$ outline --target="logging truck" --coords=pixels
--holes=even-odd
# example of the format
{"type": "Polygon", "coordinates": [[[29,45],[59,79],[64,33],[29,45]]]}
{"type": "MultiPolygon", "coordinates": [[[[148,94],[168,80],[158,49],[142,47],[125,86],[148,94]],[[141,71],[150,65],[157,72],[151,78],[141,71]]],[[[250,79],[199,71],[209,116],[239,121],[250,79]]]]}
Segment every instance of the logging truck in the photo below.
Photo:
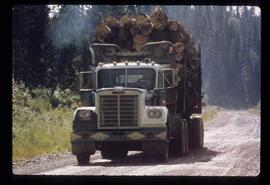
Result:
{"type": "MultiPolygon", "coordinates": [[[[128,52],[122,51],[118,45],[112,44],[98,43],[92,44],[89,48],[91,55],[91,63],[85,71],[78,72],[78,85],[80,93],[80,106],[73,112],[73,130],[71,134],[71,144],[72,152],[77,158],[78,164],[81,165],[89,163],[91,155],[95,154],[96,150],[101,151],[102,158],[109,159],[122,158],[127,156],[128,151],[142,151],[144,156],[151,156],[163,162],[168,161],[168,155],[182,156],[187,154],[190,148],[202,148],[204,135],[203,126],[203,121],[201,115],[203,93],[201,91],[201,78],[200,71],[201,67],[199,64],[199,74],[196,80],[197,87],[189,88],[188,82],[187,57],[184,57],[184,61],[179,65],[175,59],[174,44],[168,41],[162,41],[158,42],[150,42],[142,45],[138,52],[128,52]]],[[[198,51],[201,49],[197,47],[198,51]]]]}

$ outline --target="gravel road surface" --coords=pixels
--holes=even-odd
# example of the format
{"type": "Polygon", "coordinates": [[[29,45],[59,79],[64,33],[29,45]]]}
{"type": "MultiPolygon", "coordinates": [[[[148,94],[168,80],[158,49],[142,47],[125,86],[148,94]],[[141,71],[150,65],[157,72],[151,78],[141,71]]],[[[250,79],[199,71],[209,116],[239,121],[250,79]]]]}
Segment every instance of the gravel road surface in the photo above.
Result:
{"type": "Polygon", "coordinates": [[[190,150],[188,154],[182,158],[170,157],[167,163],[163,164],[153,159],[144,157],[141,152],[134,151],[130,151],[126,159],[108,160],[102,159],[99,151],[92,155],[90,164],[86,166],[78,166],[75,157],[70,153],[57,154],[38,157],[34,159],[26,161],[18,161],[13,164],[13,174],[50,175],[90,175],[127,176],[131,175],[134,176],[140,175],[163,176],[257,176],[260,172],[260,116],[246,111],[225,110],[221,109],[215,118],[205,123],[204,127],[205,133],[204,144],[204,148],[200,150],[190,150]]]}

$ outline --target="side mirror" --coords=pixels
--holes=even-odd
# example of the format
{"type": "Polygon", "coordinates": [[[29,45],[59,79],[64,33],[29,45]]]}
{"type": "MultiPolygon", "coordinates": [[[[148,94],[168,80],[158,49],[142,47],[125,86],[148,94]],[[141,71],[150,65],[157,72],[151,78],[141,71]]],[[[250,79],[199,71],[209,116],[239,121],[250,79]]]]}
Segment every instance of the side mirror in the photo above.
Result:
{"type": "Polygon", "coordinates": [[[80,97],[81,105],[84,106],[95,106],[95,94],[92,89],[84,89],[80,90],[80,97]]]}

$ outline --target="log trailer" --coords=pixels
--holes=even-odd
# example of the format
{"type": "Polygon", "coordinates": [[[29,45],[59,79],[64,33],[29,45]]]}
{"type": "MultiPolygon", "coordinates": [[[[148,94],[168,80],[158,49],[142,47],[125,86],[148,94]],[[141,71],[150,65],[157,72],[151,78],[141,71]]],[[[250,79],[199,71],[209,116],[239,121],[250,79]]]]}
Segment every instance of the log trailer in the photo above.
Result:
{"type": "MultiPolygon", "coordinates": [[[[198,88],[188,89],[187,78],[188,73],[186,60],[180,65],[175,61],[174,45],[168,41],[162,41],[158,42],[152,42],[144,44],[138,52],[123,52],[120,47],[114,44],[95,43],[89,47],[91,55],[91,63],[88,68],[78,73],[78,83],[80,94],[80,100],[81,106],[76,109],[73,114],[73,130],[71,134],[71,143],[72,153],[77,156],[78,165],[89,164],[90,156],[95,154],[96,150],[100,150],[102,157],[107,159],[122,158],[127,156],[128,151],[143,151],[144,155],[154,157],[162,162],[167,162],[169,154],[180,156],[186,155],[190,148],[202,148],[204,135],[203,126],[203,121],[201,115],[202,107],[201,74],[196,81],[198,88]]],[[[199,64],[199,72],[202,68],[199,64]]]]}

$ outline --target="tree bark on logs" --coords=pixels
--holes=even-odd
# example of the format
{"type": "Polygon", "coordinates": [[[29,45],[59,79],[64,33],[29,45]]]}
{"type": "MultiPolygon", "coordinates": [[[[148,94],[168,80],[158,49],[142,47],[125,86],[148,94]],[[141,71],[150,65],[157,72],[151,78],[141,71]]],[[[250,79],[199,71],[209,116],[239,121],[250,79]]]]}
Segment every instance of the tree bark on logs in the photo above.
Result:
{"type": "Polygon", "coordinates": [[[180,22],[175,20],[169,20],[168,22],[168,26],[171,31],[175,31],[182,32],[184,31],[184,28],[180,22]]]}
{"type": "Polygon", "coordinates": [[[147,36],[151,34],[153,30],[153,24],[151,23],[145,23],[141,25],[141,33],[146,36],[147,36]]]}
{"type": "Polygon", "coordinates": [[[98,25],[96,29],[96,37],[100,40],[105,40],[103,39],[109,37],[110,33],[111,35],[111,30],[105,23],[101,23],[103,24],[98,25]]]}
{"type": "Polygon", "coordinates": [[[183,37],[184,37],[182,33],[177,31],[170,31],[172,30],[168,31],[168,36],[169,38],[167,39],[173,43],[178,42],[182,42],[183,41],[183,37]]]}
{"type": "Polygon", "coordinates": [[[160,30],[164,30],[168,23],[168,17],[164,12],[159,9],[155,11],[150,17],[150,19],[153,24],[155,29],[160,30]]]}
{"type": "Polygon", "coordinates": [[[183,26],[179,21],[172,19],[168,19],[168,16],[162,11],[158,9],[149,16],[146,14],[141,14],[133,16],[125,15],[118,20],[114,16],[109,16],[104,18],[104,22],[97,26],[96,31],[96,41],[100,42],[104,42],[111,43],[119,45],[123,49],[130,51],[138,51],[141,46],[146,43],[149,42],[168,40],[174,44],[176,55],[176,61],[181,62],[185,56],[188,57],[188,62],[191,66],[190,69],[197,68],[196,61],[199,60],[198,55],[198,50],[195,46],[190,37],[189,33],[186,32],[183,26]],[[189,55],[183,55],[187,49],[189,55]]]}
{"type": "MultiPolygon", "coordinates": [[[[133,16],[126,15],[122,16],[119,20],[112,16],[105,17],[103,22],[97,26],[96,31],[96,42],[104,42],[116,44],[126,51],[138,51],[142,45],[148,42],[161,41],[166,40],[171,42],[174,44],[176,59],[177,63],[182,62],[184,57],[187,57],[187,62],[189,63],[191,71],[197,70],[198,66],[196,63],[199,59],[198,54],[198,50],[192,40],[189,34],[185,30],[183,25],[179,21],[172,19],[168,19],[168,17],[162,10],[158,9],[149,16],[146,14],[141,14],[133,16]],[[183,54],[188,51],[187,55],[183,54]]],[[[159,53],[160,51],[154,52],[159,53]]]]}
{"type": "Polygon", "coordinates": [[[122,28],[129,29],[131,22],[131,17],[127,16],[129,15],[125,15],[121,17],[120,20],[120,25],[122,28]]]}
{"type": "Polygon", "coordinates": [[[140,30],[140,26],[137,24],[135,19],[131,19],[131,24],[129,30],[129,31],[133,37],[137,34],[139,34],[140,30]]]}
{"type": "Polygon", "coordinates": [[[112,16],[107,16],[109,17],[106,17],[104,21],[107,26],[111,28],[118,27],[119,28],[120,27],[120,23],[119,22],[116,18],[112,16]]]}
{"type": "Polygon", "coordinates": [[[137,15],[133,18],[135,19],[137,24],[141,25],[142,24],[150,23],[150,17],[148,15],[144,14],[140,14],[138,15],[137,15]]]}

